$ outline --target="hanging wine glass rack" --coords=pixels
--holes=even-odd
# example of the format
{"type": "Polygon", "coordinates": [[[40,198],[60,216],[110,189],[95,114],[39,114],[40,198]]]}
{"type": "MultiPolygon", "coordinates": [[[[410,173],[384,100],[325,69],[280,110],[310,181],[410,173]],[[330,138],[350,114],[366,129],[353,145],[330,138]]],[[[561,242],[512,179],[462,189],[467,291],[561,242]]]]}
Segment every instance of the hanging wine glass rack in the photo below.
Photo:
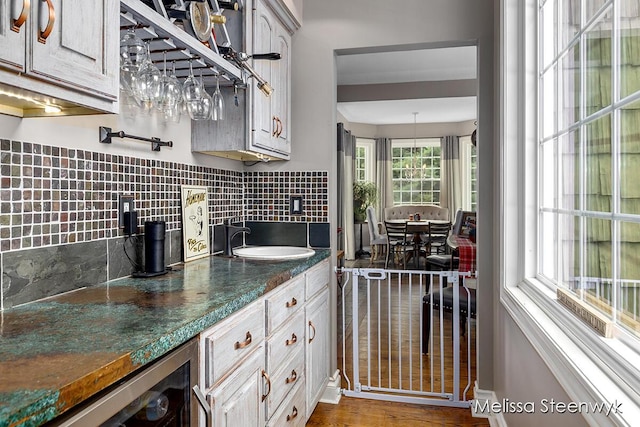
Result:
{"type": "Polygon", "coordinates": [[[213,49],[200,41],[140,0],[121,0],[120,27],[121,36],[125,34],[128,29],[133,28],[137,36],[149,44],[152,62],[161,67],[165,55],[168,63],[175,62],[176,76],[181,82],[189,76],[189,61],[192,60],[194,70],[201,70],[204,78],[205,87],[216,86],[216,76],[220,73],[221,84],[246,83],[247,76],[245,71],[225,59],[217,51],[217,47],[213,49]]]}

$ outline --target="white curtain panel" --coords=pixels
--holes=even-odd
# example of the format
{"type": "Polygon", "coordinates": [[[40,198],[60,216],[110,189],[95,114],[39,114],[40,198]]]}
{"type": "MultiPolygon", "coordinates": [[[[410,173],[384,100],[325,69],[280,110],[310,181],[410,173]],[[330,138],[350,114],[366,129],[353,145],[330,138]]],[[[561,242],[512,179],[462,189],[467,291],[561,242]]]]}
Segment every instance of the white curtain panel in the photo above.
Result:
{"type": "Polygon", "coordinates": [[[375,175],[376,183],[379,193],[376,208],[377,219],[384,218],[384,208],[393,206],[392,162],[392,141],[388,138],[378,138],[375,140],[376,162],[375,161],[376,168],[375,175]]]}
{"type": "Polygon", "coordinates": [[[353,189],[355,162],[355,157],[356,137],[351,135],[351,132],[345,129],[343,123],[338,123],[338,209],[339,214],[338,227],[342,229],[342,242],[345,253],[345,259],[351,260],[355,259],[355,243],[353,201],[353,189]]]}
{"type": "Polygon", "coordinates": [[[440,206],[448,208],[452,223],[458,210],[463,208],[463,194],[462,171],[460,157],[460,142],[458,136],[446,136],[441,138],[441,144],[442,148],[441,152],[442,160],[441,193],[440,206]]]}
{"type": "Polygon", "coordinates": [[[471,201],[471,161],[472,145],[471,136],[461,136],[459,140],[460,159],[460,167],[461,171],[460,178],[460,184],[462,189],[461,206],[460,208],[465,211],[470,211],[472,206],[471,201]]]}

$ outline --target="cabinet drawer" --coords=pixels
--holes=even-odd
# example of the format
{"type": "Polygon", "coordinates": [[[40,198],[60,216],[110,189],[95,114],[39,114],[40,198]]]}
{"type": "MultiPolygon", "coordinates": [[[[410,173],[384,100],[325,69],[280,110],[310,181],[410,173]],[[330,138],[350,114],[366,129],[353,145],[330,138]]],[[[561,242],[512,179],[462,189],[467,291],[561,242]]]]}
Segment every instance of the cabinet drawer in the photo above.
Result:
{"type": "Polygon", "coordinates": [[[282,367],[278,367],[278,371],[271,372],[271,392],[268,397],[267,402],[267,420],[273,415],[283,401],[289,394],[294,387],[299,383],[304,382],[305,363],[304,352],[301,347],[294,353],[293,357],[285,361],[282,367]]]}
{"type": "Polygon", "coordinates": [[[306,274],[306,299],[308,300],[326,286],[327,286],[330,280],[330,267],[328,261],[323,261],[318,265],[309,270],[306,274]]]}
{"type": "Polygon", "coordinates": [[[280,369],[287,359],[297,350],[304,347],[305,339],[304,314],[304,310],[299,310],[293,318],[285,323],[281,329],[267,340],[267,366],[268,372],[274,372],[280,369]]]}
{"type": "Polygon", "coordinates": [[[301,308],[304,304],[305,297],[304,280],[304,276],[301,275],[293,279],[286,285],[277,291],[271,296],[267,296],[266,311],[267,309],[267,335],[271,334],[287,319],[301,308]]]}
{"type": "Polygon", "coordinates": [[[292,427],[305,426],[307,417],[305,406],[305,396],[304,381],[297,384],[293,391],[283,403],[274,415],[269,421],[267,425],[269,427],[292,427]]]}
{"type": "Polygon", "coordinates": [[[208,390],[239,362],[261,344],[264,340],[264,306],[262,301],[257,301],[224,320],[222,324],[202,333],[202,339],[204,343],[205,357],[205,385],[208,390]]]}

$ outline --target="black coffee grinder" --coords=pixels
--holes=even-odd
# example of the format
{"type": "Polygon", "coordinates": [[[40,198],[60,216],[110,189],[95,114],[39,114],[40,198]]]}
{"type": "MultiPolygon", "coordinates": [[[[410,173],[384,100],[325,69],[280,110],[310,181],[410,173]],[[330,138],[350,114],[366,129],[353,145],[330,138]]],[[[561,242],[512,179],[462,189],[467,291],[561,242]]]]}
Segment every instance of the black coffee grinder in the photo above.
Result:
{"type": "Polygon", "coordinates": [[[166,224],[165,221],[146,221],[144,225],[144,258],[145,272],[134,272],[133,277],[149,277],[158,276],[166,273],[167,271],[165,264],[164,253],[164,245],[166,224]]]}

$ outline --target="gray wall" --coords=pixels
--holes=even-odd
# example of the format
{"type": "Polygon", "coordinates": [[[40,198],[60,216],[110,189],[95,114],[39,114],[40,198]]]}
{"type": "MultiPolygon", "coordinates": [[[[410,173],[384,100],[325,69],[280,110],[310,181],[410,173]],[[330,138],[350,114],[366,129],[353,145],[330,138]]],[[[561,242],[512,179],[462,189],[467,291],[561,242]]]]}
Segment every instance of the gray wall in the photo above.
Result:
{"type": "Polygon", "coordinates": [[[533,402],[538,412],[534,414],[520,413],[505,414],[505,419],[509,426],[526,427],[533,427],[540,426],[543,422],[545,427],[583,427],[588,425],[580,414],[541,413],[544,409],[541,401],[553,399],[557,402],[568,402],[572,401],[559,384],[515,322],[505,310],[500,310],[496,337],[500,348],[496,351],[495,376],[495,389],[499,399],[507,398],[512,402],[533,402]]]}
{"type": "MultiPolygon", "coordinates": [[[[497,216],[499,155],[494,148],[497,132],[494,128],[494,96],[497,92],[496,59],[494,32],[494,16],[498,16],[499,0],[405,0],[400,6],[397,2],[362,0],[311,0],[303,4],[296,0],[303,15],[303,26],[294,36],[292,46],[292,161],[255,166],[252,170],[329,170],[329,206],[332,240],[336,235],[336,124],[336,50],[380,46],[412,44],[431,46],[476,44],[478,48],[479,94],[479,124],[480,204],[478,212],[479,314],[479,388],[495,389],[500,397],[544,397],[551,391],[561,396],[561,389],[529,343],[501,307],[498,298],[501,284],[498,270],[500,251],[499,242],[494,240],[493,228],[500,220],[497,216]]],[[[195,155],[190,152],[190,124],[184,121],[178,125],[165,126],[148,117],[131,118],[115,115],[43,119],[17,119],[0,115],[0,137],[70,147],[97,147],[106,152],[218,167],[230,170],[244,170],[243,164],[203,155],[195,155]],[[108,146],[98,144],[97,128],[100,124],[139,135],[159,135],[175,142],[173,149],[164,149],[159,153],[151,152],[145,144],[118,141],[108,146]]],[[[579,416],[555,419],[532,417],[509,421],[518,426],[558,422],[565,426],[579,425],[579,416]]]]}
{"type": "MultiPolygon", "coordinates": [[[[493,140],[494,50],[493,1],[439,0],[435,1],[411,0],[403,2],[401,7],[392,2],[326,0],[319,2],[305,2],[303,27],[294,35],[292,56],[293,96],[293,147],[304,138],[305,153],[293,152],[291,165],[300,168],[296,163],[311,164],[318,161],[329,162],[330,176],[335,176],[336,164],[335,134],[337,90],[335,56],[337,51],[381,46],[412,45],[424,47],[437,47],[476,44],[478,48],[479,116],[479,141],[486,141],[486,148],[479,153],[481,197],[478,217],[480,230],[478,240],[481,247],[478,258],[480,275],[479,286],[482,290],[480,318],[479,356],[480,370],[479,380],[481,387],[491,389],[493,385],[493,325],[494,277],[493,260],[494,246],[492,228],[494,213],[493,171],[495,154],[491,146],[493,140]]],[[[336,182],[330,182],[330,206],[335,206],[336,194],[336,182]]],[[[336,212],[332,208],[330,222],[334,225],[336,212]]]]}
{"type": "MultiPolygon", "coordinates": [[[[304,139],[304,153],[295,150],[290,165],[308,165],[316,161],[328,162],[331,178],[336,173],[335,124],[339,118],[336,111],[337,97],[335,51],[381,46],[412,44],[431,46],[475,44],[478,48],[479,115],[478,120],[480,200],[478,212],[479,227],[478,236],[479,305],[478,324],[478,385],[480,389],[495,390],[500,398],[535,400],[554,397],[567,402],[567,395],[529,342],[499,303],[502,276],[499,271],[501,250],[498,239],[500,189],[497,185],[500,169],[500,154],[497,149],[497,104],[494,99],[498,93],[498,35],[499,0],[470,1],[460,0],[407,0],[399,7],[396,3],[365,0],[326,0],[305,2],[303,27],[294,36],[292,57],[293,61],[293,148],[304,139]]],[[[513,426],[546,425],[579,426],[585,423],[580,415],[536,415],[506,416],[508,422],[513,426]]],[[[361,124],[350,124],[351,129],[358,137],[394,136],[398,129],[390,129],[391,135],[361,124]]],[[[330,206],[336,206],[336,180],[330,182],[330,206]]],[[[335,209],[330,209],[330,223],[335,224],[335,209]]]]}

